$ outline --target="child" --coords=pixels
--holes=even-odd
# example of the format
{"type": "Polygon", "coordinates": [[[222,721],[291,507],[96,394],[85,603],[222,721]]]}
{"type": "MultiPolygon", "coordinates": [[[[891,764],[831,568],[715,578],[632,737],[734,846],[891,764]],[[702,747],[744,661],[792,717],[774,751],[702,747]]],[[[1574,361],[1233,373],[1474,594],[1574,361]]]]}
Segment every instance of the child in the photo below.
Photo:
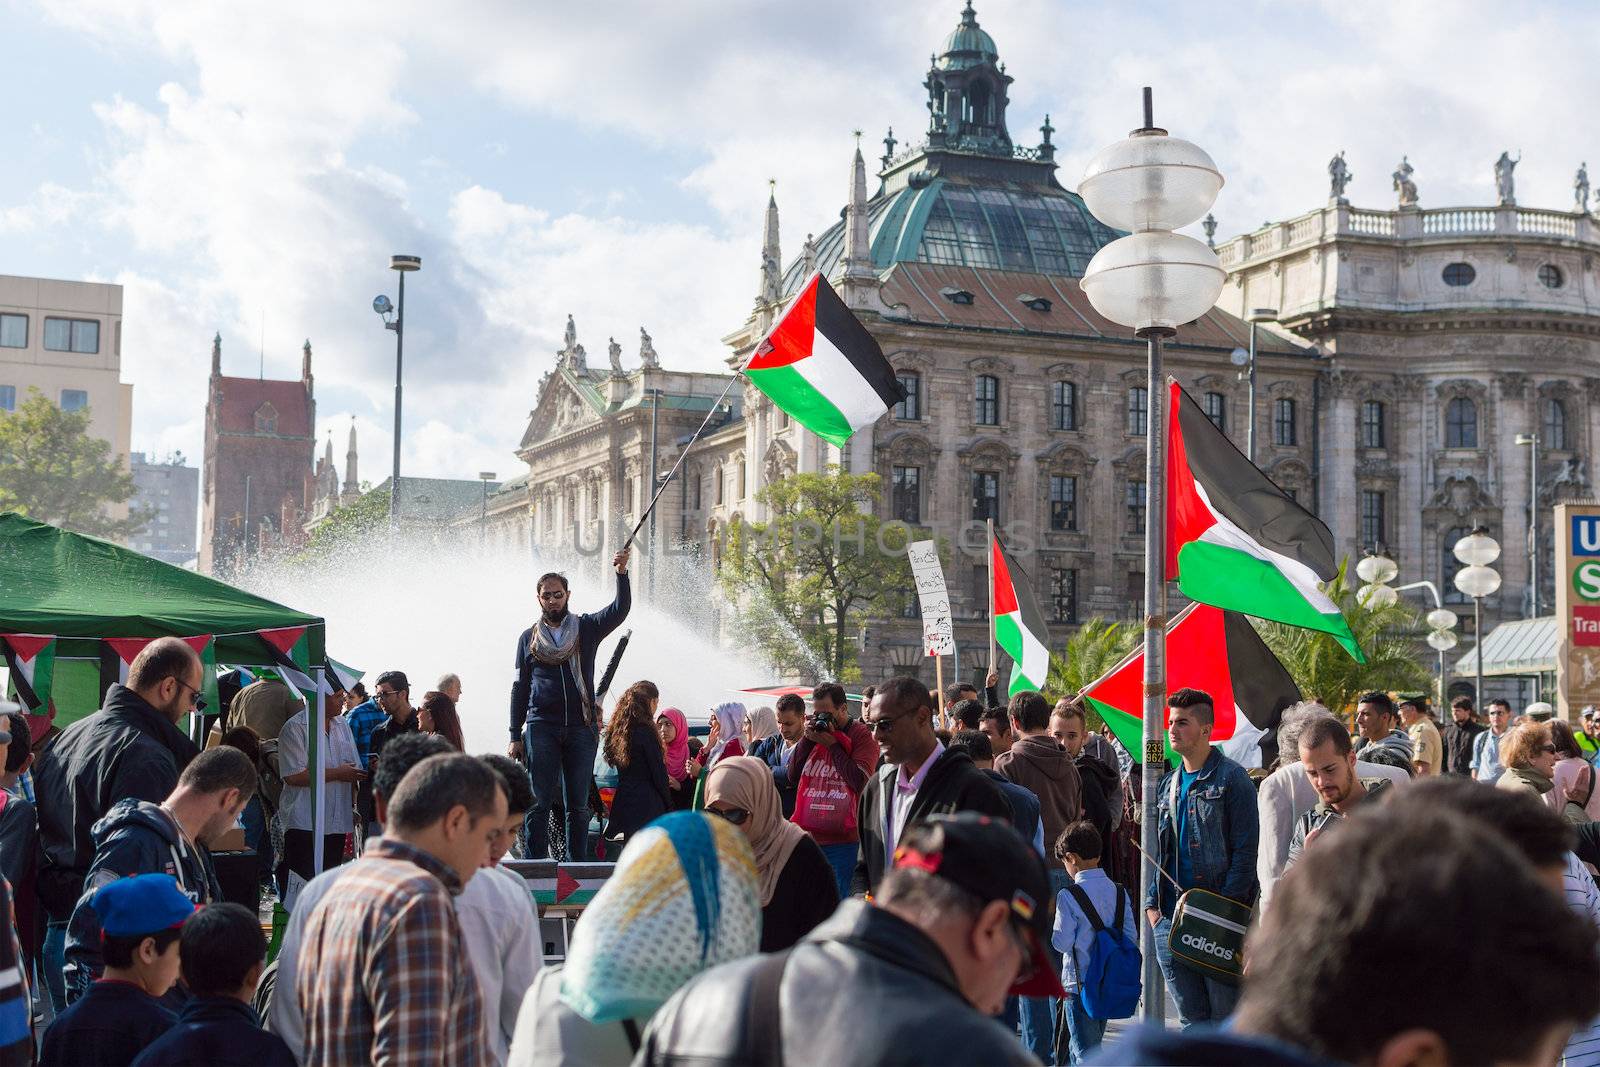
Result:
{"type": "MultiPolygon", "coordinates": [[[[1101,1044],[1106,1021],[1090,1018],[1082,1006],[1078,975],[1088,962],[1094,939],[1094,927],[1069,889],[1059,892],[1051,943],[1063,956],[1062,983],[1068,994],[1058,1018],[1055,1042],[1055,1063],[1076,1065],[1101,1044]]],[[[1122,933],[1137,945],[1136,906],[1100,868],[1102,845],[1101,836],[1090,821],[1080,820],[1066,827],[1055,842],[1055,854],[1073,877],[1076,885],[1089,899],[1104,926],[1111,928],[1116,916],[1118,892],[1122,892],[1122,933]]]]}
{"type": "Polygon", "coordinates": [[[45,1033],[39,1060],[40,1067],[127,1067],[141,1051],[173,1026],[176,1016],[158,1001],[174,985],[179,973],[179,939],[182,925],[194,914],[194,905],[171,875],[151,873],[118,879],[95,891],[89,901],[101,928],[104,972],[77,1001],[57,1017],[45,1033]]]}
{"type": "Polygon", "coordinates": [[[218,903],[202,908],[184,925],[180,942],[183,978],[193,996],[180,1013],[175,1025],[134,1060],[135,1067],[164,1067],[199,1063],[221,1067],[295,1067],[296,1061],[282,1038],[263,1029],[251,1003],[265,960],[267,944],[256,915],[236,903],[218,903]]]}

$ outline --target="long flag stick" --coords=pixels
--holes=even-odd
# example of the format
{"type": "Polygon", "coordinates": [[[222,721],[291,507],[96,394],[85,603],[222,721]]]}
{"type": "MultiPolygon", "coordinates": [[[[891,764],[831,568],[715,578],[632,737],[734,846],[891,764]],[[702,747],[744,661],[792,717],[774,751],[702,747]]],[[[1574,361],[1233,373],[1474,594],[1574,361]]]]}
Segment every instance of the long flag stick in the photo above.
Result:
{"type": "Polygon", "coordinates": [[[694,434],[681,450],[678,458],[666,476],[660,480],[647,506],[643,511],[628,537],[624,542],[624,546],[631,545],[648,519],[666,487],[677,474],[693,445],[705,431],[712,419],[741,377],[742,371],[732,375],[722,393],[709,409],[705,418],[694,434]]]}
{"type": "Polygon", "coordinates": [[[631,629],[625,632],[616,645],[596,690],[595,702],[597,707],[608,692],[621,659],[631,637],[631,629]]]}
{"type": "Polygon", "coordinates": [[[994,565],[994,546],[995,542],[994,521],[990,518],[985,521],[988,535],[989,605],[989,649],[988,668],[989,672],[996,672],[995,592],[994,565]]]}

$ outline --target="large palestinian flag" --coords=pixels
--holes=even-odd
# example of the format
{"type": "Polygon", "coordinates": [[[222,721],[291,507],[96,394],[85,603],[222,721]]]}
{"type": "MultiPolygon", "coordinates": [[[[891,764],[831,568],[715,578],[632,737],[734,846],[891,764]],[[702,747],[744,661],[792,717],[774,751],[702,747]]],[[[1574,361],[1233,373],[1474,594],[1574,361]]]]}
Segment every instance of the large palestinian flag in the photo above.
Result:
{"type": "MultiPolygon", "coordinates": [[[[1247,767],[1264,766],[1262,744],[1276,727],[1284,709],[1302,698],[1296,684],[1243,615],[1202,604],[1190,604],[1169,624],[1166,636],[1167,694],[1186,687],[1203,690],[1214,698],[1215,722],[1211,741],[1228,756],[1247,767]]],[[[1143,671],[1143,651],[1140,647],[1082,693],[1137,762],[1141,760],[1143,671]]],[[[1174,758],[1168,746],[1165,756],[1174,758]]]]}
{"type": "Polygon", "coordinates": [[[1013,660],[1008,695],[1027,690],[1042,691],[1046,685],[1050,660],[1048,627],[1036,601],[1026,573],[1007,552],[997,533],[992,533],[991,562],[994,636],[996,641],[1013,660]]]}
{"type": "Polygon", "coordinates": [[[1332,535],[1320,520],[1304,509],[1261,472],[1220,431],[1175,380],[1169,383],[1167,464],[1169,483],[1166,517],[1166,574],[1189,599],[1286,624],[1330,633],[1359,663],[1366,661],[1338,607],[1319,587],[1337,575],[1332,535]]]}
{"type": "Polygon", "coordinates": [[[904,396],[894,372],[875,340],[819,273],[800,291],[756,350],[745,371],[752,383],[802,426],[836,446],[842,446],[856,430],[872,424],[904,396]]]}

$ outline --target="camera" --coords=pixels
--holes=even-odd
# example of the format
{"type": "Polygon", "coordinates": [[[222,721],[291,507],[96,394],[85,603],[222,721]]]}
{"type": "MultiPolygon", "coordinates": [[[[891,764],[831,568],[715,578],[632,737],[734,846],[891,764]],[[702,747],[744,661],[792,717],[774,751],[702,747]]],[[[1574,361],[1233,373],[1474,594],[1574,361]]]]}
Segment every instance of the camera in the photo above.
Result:
{"type": "Polygon", "coordinates": [[[834,728],[834,721],[830,715],[820,712],[814,712],[807,725],[809,729],[816,732],[832,732],[834,728]]]}

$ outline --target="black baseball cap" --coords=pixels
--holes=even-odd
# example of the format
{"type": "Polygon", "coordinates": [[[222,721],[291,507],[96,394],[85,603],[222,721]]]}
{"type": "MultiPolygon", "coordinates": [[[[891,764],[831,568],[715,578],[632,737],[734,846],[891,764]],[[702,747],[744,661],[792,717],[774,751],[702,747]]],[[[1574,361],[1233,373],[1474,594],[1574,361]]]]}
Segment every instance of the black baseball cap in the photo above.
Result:
{"type": "Polygon", "coordinates": [[[1008,822],[972,813],[932,816],[909,826],[894,854],[894,867],[919,869],[953,883],[986,904],[998,900],[1007,902],[1031,949],[1032,972],[1011,987],[1012,996],[1066,996],[1059,977],[1045,947],[1051,936],[1053,905],[1047,872],[1042,859],[1008,822]]]}

